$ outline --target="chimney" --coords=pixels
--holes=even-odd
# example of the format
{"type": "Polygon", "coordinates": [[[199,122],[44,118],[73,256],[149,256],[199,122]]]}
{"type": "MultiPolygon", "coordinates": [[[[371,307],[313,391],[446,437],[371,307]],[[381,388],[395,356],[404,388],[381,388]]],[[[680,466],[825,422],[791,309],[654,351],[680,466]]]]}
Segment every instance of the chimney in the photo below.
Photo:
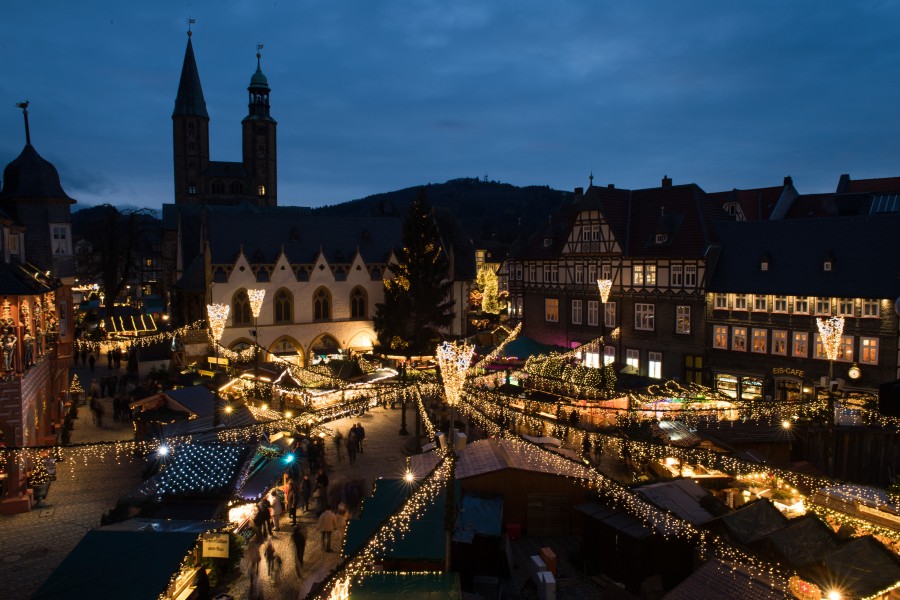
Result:
{"type": "Polygon", "coordinates": [[[792,186],[793,185],[792,178],[791,176],[785,176],[784,179],[784,187],[792,186]]]}
{"type": "Polygon", "coordinates": [[[615,185],[611,183],[609,184],[608,185],[608,189],[615,189],[615,185]]]}
{"type": "Polygon", "coordinates": [[[582,198],[583,194],[584,191],[582,187],[575,187],[574,190],[574,201],[577,202],[582,198]]]}
{"type": "Polygon", "coordinates": [[[672,179],[670,178],[666,175],[664,175],[661,186],[664,187],[671,187],[672,185],[672,179]]]}

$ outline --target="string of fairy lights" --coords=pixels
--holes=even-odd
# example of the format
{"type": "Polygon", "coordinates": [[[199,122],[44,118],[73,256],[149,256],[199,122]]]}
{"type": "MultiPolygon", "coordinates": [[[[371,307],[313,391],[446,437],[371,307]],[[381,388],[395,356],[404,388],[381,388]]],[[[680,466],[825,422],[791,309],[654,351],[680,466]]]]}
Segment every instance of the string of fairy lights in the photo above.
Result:
{"type": "Polygon", "coordinates": [[[510,333],[505,340],[498,345],[495,349],[485,356],[477,363],[472,367],[472,371],[477,371],[495,362],[501,355],[507,346],[518,337],[524,324],[521,321],[510,333]]]}
{"type": "Polygon", "coordinates": [[[145,347],[153,345],[176,338],[182,337],[189,331],[205,329],[206,325],[203,321],[198,321],[191,324],[172,330],[149,335],[142,335],[133,337],[129,336],[121,336],[117,338],[102,340],[75,340],[74,345],[76,350],[81,351],[95,352],[99,350],[108,350],[116,347],[122,342],[127,342],[128,344],[145,347]]]}

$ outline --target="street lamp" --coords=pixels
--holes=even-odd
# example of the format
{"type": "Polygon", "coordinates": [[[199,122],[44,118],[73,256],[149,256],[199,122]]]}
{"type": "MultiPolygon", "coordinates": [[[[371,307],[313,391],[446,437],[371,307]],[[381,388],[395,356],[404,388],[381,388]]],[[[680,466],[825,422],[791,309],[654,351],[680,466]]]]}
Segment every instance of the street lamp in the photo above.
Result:
{"type": "Polygon", "coordinates": [[[258,333],[258,318],[260,314],[266,292],[266,289],[248,289],[247,292],[252,315],[254,319],[254,390],[259,397],[258,383],[259,373],[259,356],[258,333]]]}
{"type": "Polygon", "coordinates": [[[230,306],[227,304],[215,304],[207,304],[207,314],[211,337],[215,351],[214,399],[213,422],[215,428],[219,425],[219,404],[218,373],[219,361],[218,352],[219,342],[224,332],[225,325],[230,311],[230,306]]]}
{"type": "Polygon", "coordinates": [[[827,442],[826,457],[828,474],[833,476],[834,466],[834,425],[835,415],[834,398],[832,386],[833,372],[833,362],[837,358],[841,348],[844,318],[835,316],[827,319],[817,318],[817,324],[824,351],[829,361],[829,371],[827,385],[827,442]]]}
{"type": "Polygon", "coordinates": [[[601,302],[599,312],[599,317],[601,336],[602,340],[601,345],[601,367],[605,365],[605,304],[608,300],[612,285],[612,279],[598,279],[597,283],[600,294],[601,302]]]}

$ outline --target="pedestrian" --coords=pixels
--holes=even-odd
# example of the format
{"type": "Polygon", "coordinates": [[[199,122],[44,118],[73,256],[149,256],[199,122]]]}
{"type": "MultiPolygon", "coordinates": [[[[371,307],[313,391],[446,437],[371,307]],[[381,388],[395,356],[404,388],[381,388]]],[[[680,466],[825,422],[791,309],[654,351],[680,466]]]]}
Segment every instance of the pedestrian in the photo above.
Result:
{"type": "Polygon", "coordinates": [[[244,556],[244,566],[252,583],[255,576],[257,576],[259,571],[260,555],[260,545],[259,541],[252,539],[247,545],[244,556]]]}
{"type": "Polygon", "coordinates": [[[303,507],[304,513],[309,512],[309,502],[312,492],[312,483],[309,478],[309,474],[305,474],[300,484],[300,496],[301,506],[303,507]]]}
{"type": "Polygon", "coordinates": [[[348,458],[351,465],[355,463],[358,447],[358,443],[355,425],[350,431],[347,438],[347,448],[348,458]]]}
{"type": "Polygon", "coordinates": [[[257,539],[260,541],[265,538],[267,516],[266,518],[258,505],[253,508],[252,520],[254,529],[257,535],[257,539]]]}
{"type": "Polygon", "coordinates": [[[341,549],[343,545],[343,537],[349,516],[344,503],[340,503],[336,512],[335,511],[336,523],[336,536],[335,543],[338,549],[341,549]]]}
{"type": "Polygon", "coordinates": [[[338,429],[334,436],[334,444],[338,463],[342,463],[342,454],[341,447],[343,443],[343,434],[338,429]]]}
{"type": "Polygon", "coordinates": [[[266,543],[264,552],[266,560],[267,568],[267,575],[272,578],[274,570],[274,559],[276,555],[275,549],[270,538],[266,543]]]}
{"type": "Polygon", "coordinates": [[[327,490],[329,482],[329,478],[324,468],[318,470],[319,471],[316,477],[317,510],[317,514],[321,513],[327,503],[327,490]]]}
{"type": "Polygon", "coordinates": [[[107,350],[107,354],[108,370],[112,370],[113,366],[113,352],[111,348],[107,350]]]}
{"type": "Polygon", "coordinates": [[[272,535],[272,528],[270,511],[271,505],[265,493],[258,503],[259,513],[259,517],[262,525],[263,537],[267,534],[272,535]]]}
{"type": "Polygon", "coordinates": [[[299,493],[299,486],[295,480],[291,479],[288,484],[287,492],[285,496],[288,514],[291,521],[291,525],[296,525],[296,511],[300,500],[299,493]]]}
{"type": "Polygon", "coordinates": [[[363,453],[365,434],[365,430],[361,423],[357,423],[358,447],[359,445],[358,452],[363,453]]]}
{"type": "Polygon", "coordinates": [[[117,370],[121,367],[122,353],[121,348],[117,346],[114,350],[114,365],[117,370]]]}
{"type": "Polygon", "coordinates": [[[280,519],[283,512],[283,506],[277,494],[276,490],[272,490],[269,497],[270,507],[270,514],[272,519],[274,531],[280,531],[280,519]]]}
{"type": "Polygon", "coordinates": [[[335,513],[326,507],[320,516],[318,522],[318,528],[321,534],[321,540],[323,548],[325,552],[331,552],[331,546],[332,534],[337,525],[337,522],[335,513]]]}
{"type": "Polygon", "coordinates": [[[304,557],[306,544],[306,535],[301,525],[295,525],[292,529],[291,536],[295,551],[295,571],[299,579],[304,561],[304,557]]]}
{"type": "Polygon", "coordinates": [[[91,352],[88,357],[88,361],[90,370],[93,372],[95,367],[95,363],[96,359],[93,353],[94,352],[91,352]]]}
{"type": "Polygon", "coordinates": [[[96,410],[96,418],[98,427],[103,428],[102,421],[104,411],[103,404],[99,401],[97,401],[96,410]]]}

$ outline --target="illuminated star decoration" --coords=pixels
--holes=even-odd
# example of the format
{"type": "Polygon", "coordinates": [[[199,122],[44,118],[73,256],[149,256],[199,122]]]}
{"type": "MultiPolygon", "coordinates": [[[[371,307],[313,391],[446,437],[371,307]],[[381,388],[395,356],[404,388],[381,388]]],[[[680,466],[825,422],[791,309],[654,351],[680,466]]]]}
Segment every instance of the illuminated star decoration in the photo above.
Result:
{"type": "Polygon", "coordinates": [[[458,402],[465,378],[466,373],[469,367],[474,351],[474,345],[462,343],[457,344],[445,342],[437,347],[436,354],[441,373],[447,403],[451,406],[455,406],[458,402]]]}

